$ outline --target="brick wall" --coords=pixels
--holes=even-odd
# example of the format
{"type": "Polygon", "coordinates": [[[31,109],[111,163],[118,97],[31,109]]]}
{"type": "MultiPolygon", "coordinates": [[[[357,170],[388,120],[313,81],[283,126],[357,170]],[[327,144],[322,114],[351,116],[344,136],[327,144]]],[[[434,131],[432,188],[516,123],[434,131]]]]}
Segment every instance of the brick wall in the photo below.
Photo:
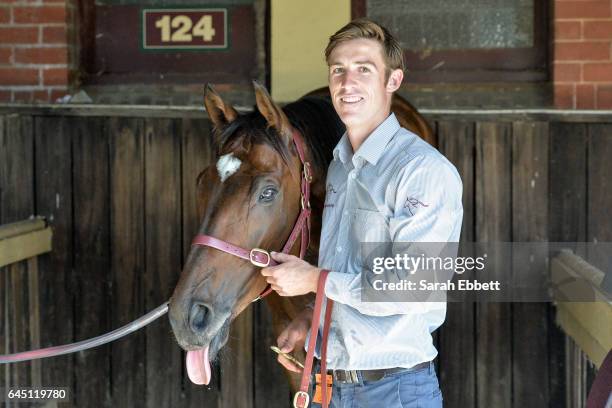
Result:
{"type": "Polygon", "coordinates": [[[74,3],[70,0],[0,0],[0,102],[49,102],[69,92],[71,73],[75,68],[76,52],[74,39],[74,3]]]}
{"type": "Polygon", "coordinates": [[[580,109],[612,109],[612,0],[583,0],[579,1],[565,0],[555,0],[554,9],[554,21],[555,29],[553,57],[554,105],[559,108],[580,109]]]}

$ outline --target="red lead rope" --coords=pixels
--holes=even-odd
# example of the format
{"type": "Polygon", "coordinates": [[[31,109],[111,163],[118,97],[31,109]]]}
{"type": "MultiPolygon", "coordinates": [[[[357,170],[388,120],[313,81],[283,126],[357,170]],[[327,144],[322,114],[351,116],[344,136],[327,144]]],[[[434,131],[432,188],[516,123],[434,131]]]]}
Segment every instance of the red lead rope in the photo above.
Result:
{"type": "MultiPolygon", "coordinates": [[[[306,408],[310,401],[308,391],[314,358],[314,354],[320,323],[321,308],[325,295],[324,289],[329,270],[322,270],[319,277],[310,333],[310,335],[304,369],[302,375],[299,391],[295,395],[293,401],[294,408],[306,408]]],[[[326,357],[328,336],[329,332],[333,302],[331,299],[327,299],[322,338],[321,357],[321,365],[320,369],[322,381],[322,407],[327,408],[329,403],[327,393],[326,357]]]]}

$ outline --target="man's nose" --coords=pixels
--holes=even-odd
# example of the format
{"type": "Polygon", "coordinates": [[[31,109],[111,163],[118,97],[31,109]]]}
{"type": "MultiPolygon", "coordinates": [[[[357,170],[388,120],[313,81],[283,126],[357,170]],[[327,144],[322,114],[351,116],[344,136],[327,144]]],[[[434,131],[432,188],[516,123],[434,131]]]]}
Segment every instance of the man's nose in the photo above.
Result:
{"type": "Polygon", "coordinates": [[[347,86],[354,85],[356,81],[356,73],[347,70],[342,77],[342,81],[341,82],[342,86],[346,87],[347,86]]]}

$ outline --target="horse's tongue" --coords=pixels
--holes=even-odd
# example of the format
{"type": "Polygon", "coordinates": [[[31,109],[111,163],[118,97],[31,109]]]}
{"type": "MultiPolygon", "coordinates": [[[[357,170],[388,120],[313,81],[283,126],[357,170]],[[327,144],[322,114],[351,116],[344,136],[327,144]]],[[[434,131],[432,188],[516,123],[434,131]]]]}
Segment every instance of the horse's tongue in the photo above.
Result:
{"type": "Polygon", "coordinates": [[[186,360],[187,372],[190,379],[193,383],[200,385],[204,384],[208,385],[211,377],[211,372],[208,354],[209,348],[208,346],[196,351],[188,351],[187,353],[186,360]]]}

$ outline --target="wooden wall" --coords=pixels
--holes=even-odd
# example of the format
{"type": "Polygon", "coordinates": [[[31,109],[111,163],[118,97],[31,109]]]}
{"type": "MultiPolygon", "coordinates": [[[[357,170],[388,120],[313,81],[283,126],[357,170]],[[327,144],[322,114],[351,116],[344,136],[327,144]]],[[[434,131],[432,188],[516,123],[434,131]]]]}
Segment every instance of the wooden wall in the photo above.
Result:
{"type": "MultiPolygon", "coordinates": [[[[17,108],[0,112],[0,223],[16,222],[33,214],[45,216],[54,228],[53,253],[40,257],[38,290],[29,290],[28,269],[19,265],[0,271],[0,353],[30,349],[36,340],[29,329],[34,323],[40,332],[40,347],[57,345],[95,336],[131,321],[169,298],[196,229],[194,179],[212,156],[209,122],[203,112],[78,108],[53,109],[17,108]],[[40,321],[30,322],[30,307],[38,301],[40,321]]],[[[462,238],[467,241],[612,241],[612,223],[607,213],[612,203],[612,189],[607,177],[612,171],[612,115],[582,116],[429,112],[438,134],[440,149],[458,168],[464,183],[464,218],[462,238]]],[[[290,390],[268,346],[274,343],[265,303],[250,308],[234,323],[228,347],[209,387],[194,387],[185,376],[184,354],[175,342],[166,317],[116,343],[73,355],[0,367],[0,386],[27,385],[36,380],[47,386],[62,386],[71,388],[71,406],[287,407],[290,390]]],[[[450,304],[446,321],[436,338],[441,355],[437,361],[446,407],[570,407],[579,406],[592,375],[585,361],[554,325],[554,308],[548,304],[455,304],[450,304]],[[581,373],[576,379],[566,375],[565,369],[581,373]]]]}

